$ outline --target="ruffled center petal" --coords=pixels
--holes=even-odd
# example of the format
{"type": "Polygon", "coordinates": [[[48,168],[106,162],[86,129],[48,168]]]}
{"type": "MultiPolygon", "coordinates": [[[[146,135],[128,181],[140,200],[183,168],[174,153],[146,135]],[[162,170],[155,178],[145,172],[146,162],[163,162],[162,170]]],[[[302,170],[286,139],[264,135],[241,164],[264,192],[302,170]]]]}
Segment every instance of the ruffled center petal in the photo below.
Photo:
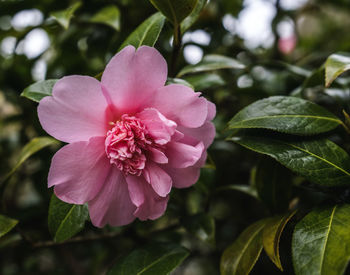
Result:
{"type": "Polygon", "coordinates": [[[167,119],[155,109],[147,109],[133,116],[125,114],[117,121],[110,124],[113,126],[107,133],[105,141],[105,151],[109,159],[110,163],[114,165],[126,175],[133,175],[140,176],[144,170],[148,159],[158,163],[167,163],[168,159],[164,153],[166,149],[166,144],[170,142],[172,135],[174,135],[176,127],[176,123],[167,119]]]}

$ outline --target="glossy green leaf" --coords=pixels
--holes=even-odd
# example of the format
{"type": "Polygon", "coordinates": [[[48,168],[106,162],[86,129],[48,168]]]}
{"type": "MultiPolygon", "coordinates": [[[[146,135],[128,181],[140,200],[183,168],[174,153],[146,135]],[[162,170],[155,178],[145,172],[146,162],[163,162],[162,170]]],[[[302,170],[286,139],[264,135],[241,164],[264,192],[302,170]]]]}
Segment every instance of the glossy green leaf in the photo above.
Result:
{"type": "Polygon", "coordinates": [[[198,0],[197,3],[194,8],[190,15],[185,18],[181,24],[181,32],[183,33],[191,27],[197,20],[206,4],[207,4],[208,0],[198,0]]]}
{"type": "Polygon", "coordinates": [[[53,194],[50,203],[49,207],[48,224],[49,230],[51,234],[56,242],[61,242],[66,240],[70,238],[82,230],[85,226],[85,222],[88,218],[88,208],[86,204],[82,205],[76,205],[68,204],[60,200],[53,194]]]}
{"type": "Polygon", "coordinates": [[[177,77],[180,77],[186,74],[191,73],[195,73],[205,71],[211,71],[221,69],[243,69],[246,67],[242,63],[232,58],[224,56],[213,54],[209,55],[207,55],[198,63],[193,65],[189,65],[185,67],[178,73],[177,77]]]}
{"type": "Polygon", "coordinates": [[[263,247],[262,240],[262,232],[267,221],[266,219],[254,223],[244,230],[236,240],[224,252],[221,258],[220,267],[220,271],[221,275],[246,275],[251,271],[259,257],[263,247]]]}
{"type": "Polygon", "coordinates": [[[288,209],[289,205],[289,201],[291,196],[291,192],[292,182],[291,183],[292,176],[290,171],[276,161],[272,159],[267,156],[262,156],[256,167],[254,176],[253,181],[260,199],[267,207],[271,213],[275,214],[280,213],[284,213],[288,209]]]}
{"type": "Polygon", "coordinates": [[[154,7],[158,9],[162,14],[166,16],[169,21],[174,25],[178,25],[189,15],[190,15],[196,5],[198,1],[199,0],[179,0],[175,1],[169,0],[150,0],[154,7]]]}
{"type": "Polygon", "coordinates": [[[14,219],[12,219],[3,215],[0,215],[0,237],[4,236],[6,234],[10,231],[17,225],[18,221],[14,219]]]}
{"type": "Polygon", "coordinates": [[[154,14],[148,18],[131,33],[122,44],[119,49],[120,50],[128,45],[132,45],[137,48],[143,45],[151,46],[153,47],[157,40],[162,29],[164,25],[165,18],[160,12],[154,14]]]}
{"type": "Polygon", "coordinates": [[[350,185],[350,160],[349,156],[344,150],[334,143],[326,139],[322,139],[298,141],[294,141],[256,136],[232,137],[233,141],[251,150],[270,156],[294,172],[305,177],[312,182],[318,184],[325,186],[346,186],[350,185]]]}
{"type": "Polygon", "coordinates": [[[313,135],[329,131],[342,124],[341,120],[327,110],[320,106],[309,101],[294,97],[280,96],[273,96],[255,102],[249,105],[236,114],[230,121],[227,126],[231,129],[263,128],[291,134],[304,135],[313,135]]]}
{"type": "Polygon", "coordinates": [[[215,244],[215,221],[213,217],[209,215],[205,214],[201,213],[203,214],[199,214],[186,218],[184,221],[184,225],[188,231],[199,239],[213,245],[215,244]]]}
{"type": "Polygon", "coordinates": [[[21,95],[27,98],[36,102],[38,102],[44,97],[52,95],[52,89],[55,84],[58,80],[59,79],[48,79],[50,80],[45,80],[37,82],[31,85],[24,89],[21,95]]]}
{"type": "Polygon", "coordinates": [[[344,204],[331,207],[316,208],[312,211],[301,220],[296,226],[293,234],[292,245],[292,253],[294,269],[296,275],[339,275],[343,274],[350,259],[350,204],[344,204]]]}
{"type": "Polygon", "coordinates": [[[222,86],[226,84],[224,80],[220,75],[212,73],[202,73],[204,74],[200,74],[190,75],[184,78],[187,82],[191,83],[192,87],[193,85],[195,89],[197,91],[202,91],[208,89],[213,89],[222,86]]]}
{"type": "Polygon", "coordinates": [[[66,29],[68,29],[70,22],[70,21],[73,16],[75,11],[80,7],[82,3],[81,2],[77,2],[75,3],[69,7],[67,9],[54,12],[51,13],[51,15],[60,25],[66,29]]]}
{"type": "Polygon", "coordinates": [[[346,71],[350,69],[350,55],[346,53],[337,53],[329,56],[325,64],[325,87],[329,87],[334,80],[341,74],[346,71]]]}
{"type": "Polygon", "coordinates": [[[135,250],[128,255],[118,261],[107,274],[110,275],[122,275],[126,274],[131,275],[150,275],[154,274],[161,275],[167,275],[183,262],[184,259],[188,257],[189,253],[186,249],[180,246],[175,244],[163,243],[155,243],[135,250]]]}
{"type": "Polygon", "coordinates": [[[285,227],[289,220],[293,217],[296,212],[292,212],[285,215],[281,215],[271,218],[266,224],[263,231],[263,246],[265,251],[268,256],[277,267],[282,271],[284,271],[280,260],[279,247],[280,239],[283,231],[285,227]]]}
{"type": "Polygon", "coordinates": [[[60,142],[50,137],[37,137],[35,138],[34,138],[28,143],[24,146],[18,157],[15,165],[12,169],[2,180],[3,181],[4,181],[14,173],[28,158],[40,150],[48,146],[56,144],[57,146],[60,142]]]}
{"type": "Polygon", "coordinates": [[[109,26],[113,28],[118,31],[120,31],[120,11],[118,7],[114,5],[110,5],[112,6],[107,6],[103,8],[95,14],[90,18],[90,22],[97,23],[101,23],[109,26]]]}
{"type": "Polygon", "coordinates": [[[190,84],[190,83],[185,80],[178,78],[172,78],[168,77],[167,80],[166,85],[173,84],[179,84],[184,85],[191,88],[192,89],[194,89],[194,86],[190,84]]]}

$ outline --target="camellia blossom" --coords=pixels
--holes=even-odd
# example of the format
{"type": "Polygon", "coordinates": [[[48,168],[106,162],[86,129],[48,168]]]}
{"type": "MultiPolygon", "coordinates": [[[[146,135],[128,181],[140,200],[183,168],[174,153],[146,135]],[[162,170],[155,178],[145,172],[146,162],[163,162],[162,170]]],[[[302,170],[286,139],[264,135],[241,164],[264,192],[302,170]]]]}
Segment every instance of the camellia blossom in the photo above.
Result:
{"type": "Polygon", "coordinates": [[[143,46],[136,50],[131,46],[127,46],[112,58],[106,67],[102,77],[101,82],[92,77],[75,75],[62,78],[54,85],[52,95],[42,99],[37,109],[40,122],[45,131],[57,139],[67,143],[53,157],[48,177],[48,187],[54,186],[56,196],[67,203],[76,204],[83,204],[87,202],[92,223],[99,228],[106,225],[119,226],[131,223],[136,217],[142,220],[155,219],[161,216],[165,211],[172,187],[183,188],[193,185],[198,179],[200,171],[206,160],[206,148],[214,141],[215,129],[211,121],[215,115],[215,105],[186,86],[175,84],[165,86],[167,75],[167,63],[157,50],[151,47],[143,46]]]}
{"type": "Polygon", "coordinates": [[[288,37],[283,37],[278,40],[278,47],[281,53],[287,55],[291,53],[292,53],[295,48],[297,43],[297,39],[295,35],[293,34],[292,36],[288,37]]]}

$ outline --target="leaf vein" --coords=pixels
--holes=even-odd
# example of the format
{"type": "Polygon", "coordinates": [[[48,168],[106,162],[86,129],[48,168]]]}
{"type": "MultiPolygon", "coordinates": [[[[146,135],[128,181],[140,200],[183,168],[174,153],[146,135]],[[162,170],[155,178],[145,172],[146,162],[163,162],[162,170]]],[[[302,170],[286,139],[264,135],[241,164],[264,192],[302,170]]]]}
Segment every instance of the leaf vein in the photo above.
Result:
{"type": "Polygon", "coordinates": [[[322,158],[322,157],[315,154],[307,150],[292,144],[285,143],[285,144],[297,149],[304,152],[309,154],[327,163],[332,166],[341,171],[347,175],[350,176],[350,173],[333,163],[329,161],[326,159],[322,158]]]}
{"type": "MultiPolygon", "coordinates": [[[[239,124],[239,123],[241,124],[245,122],[256,120],[266,119],[273,118],[282,118],[284,117],[289,118],[287,117],[296,118],[313,118],[321,120],[326,120],[336,122],[339,124],[343,124],[341,123],[343,122],[338,119],[333,118],[329,117],[324,117],[312,115],[271,115],[269,116],[263,116],[246,119],[236,122],[233,121],[232,123],[239,124]]],[[[238,128],[233,125],[232,126],[230,125],[231,128],[238,128]]]]}
{"type": "Polygon", "coordinates": [[[320,265],[321,263],[320,270],[321,272],[323,267],[324,261],[324,256],[327,244],[328,239],[329,237],[330,231],[332,224],[334,216],[335,211],[337,207],[337,205],[333,208],[330,218],[329,225],[327,230],[326,237],[322,251],[320,265]]]}

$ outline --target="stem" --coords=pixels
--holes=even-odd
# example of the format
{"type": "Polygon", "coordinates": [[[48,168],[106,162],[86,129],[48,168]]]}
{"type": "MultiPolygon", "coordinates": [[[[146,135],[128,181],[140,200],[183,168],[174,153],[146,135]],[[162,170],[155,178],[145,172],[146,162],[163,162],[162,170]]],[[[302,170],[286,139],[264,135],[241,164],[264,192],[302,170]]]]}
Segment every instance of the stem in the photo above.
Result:
{"type": "Polygon", "coordinates": [[[97,235],[86,237],[76,237],[65,241],[60,243],[52,241],[45,241],[34,243],[32,243],[32,246],[35,248],[51,247],[55,246],[59,246],[67,244],[83,242],[95,241],[98,240],[114,238],[118,236],[120,236],[120,232],[112,232],[110,233],[106,233],[102,235],[97,235]]]}
{"type": "Polygon", "coordinates": [[[176,67],[177,63],[181,48],[182,40],[181,32],[181,28],[179,24],[175,23],[174,26],[174,33],[173,48],[171,61],[170,74],[171,77],[175,77],[176,73],[176,67]]]}
{"type": "Polygon", "coordinates": [[[277,30],[277,26],[281,19],[282,13],[282,11],[280,5],[280,0],[277,0],[275,4],[276,12],[276,14],[272,22],[272,30],[275,39],[273,47],[273,58],[279,60],[277,59],[281,59],[281,55],[279,50],[278,47],[278,42],[280,38],[280,37],[277,30]]]}
{"type": "MultiPolygon", "coordinates": [[[[25,241],[29,242],[32,246],[34,248],[38,248],[53,247],[60,246],[68,244],[77,243],[96,241],[106,239],[111,239],[119,237],[124,237],[121,232],[112,232],[104,233],[103,235],[81,236],[75,237],[67,240],[63,242],[58,243],[54,241],[46,241],[34,242],[26,236],[21,231],[20,233],[22,237],[23,237],[25,241]]],[[[169,225],[168,227],[163,228],[150,232],[145,236],[143,237],[148,240],[150,236],[157,235],[170,230],[174,230],[180,226],[178,223],[174,223],[176,224],[169,225]]],[[[129,231],[129,234],[132,234],[134,239],[137,238],[135,237],[140,238],[140,236],[137,236],[129,231]]],[[[141,239],[143,238],[142,236],[141,239]]]]}

